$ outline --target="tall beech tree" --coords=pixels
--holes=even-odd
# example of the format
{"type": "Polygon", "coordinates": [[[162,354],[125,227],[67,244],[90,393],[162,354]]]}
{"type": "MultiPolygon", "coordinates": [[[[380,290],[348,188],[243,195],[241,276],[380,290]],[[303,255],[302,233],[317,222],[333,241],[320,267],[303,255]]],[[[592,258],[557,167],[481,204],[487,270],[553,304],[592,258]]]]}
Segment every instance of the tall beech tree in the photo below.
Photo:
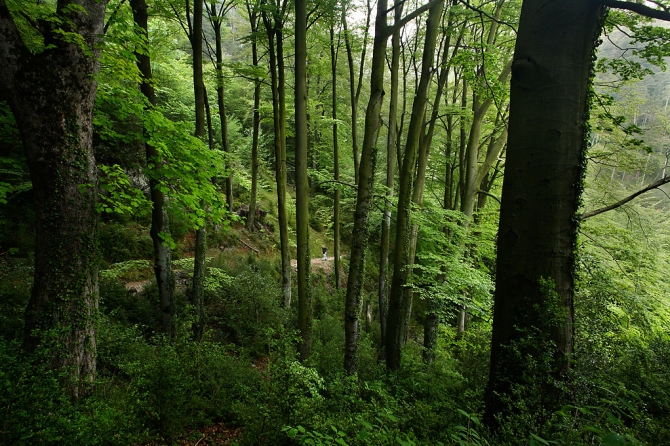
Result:
{"type": "Polygon", "coordinates": [[[254,230],[256,209],[257,204],[258,171],[259,167],[258,152],[260,125],[260,110],[261,81],[258,76],[257,71],[259,67],[258,44],[258,30],[260,18],[260,14],[255,3],[253,5],[250,0],[246,0],[245,4],[249,17],[251,37],[252,59],[252,64],[256,73],[254,77],[254,105],[252,123],[251,169],[252,180],[251,185],[249,209],[249,214],[247,218],[247,228],[250,232],[254,230]]]}
{"type": "MultiPolygon", "coordinates": [[[[338,129],[337,114],[337,58],[339,46],[339,37],[336,47],[334,24],[331,23],[330,32],[331,80],[331,91],[332,105],[331,114],[333,122],[332,126],[333,142],[333,166],[334,180],[338,183],[340,179],[339,158],[338,129]]],[[[340,257],[340,188],[335,187],[333,197],[333,219],[334,267],[335,285],[336,289],[340,289],[340,269],[341,271],[340,257]]]]}
{"type": "Polygon", "coordinates": [[[485,420],[495,430],[503,418],[511,417],[516,399],[528,397],[520,389],[533,387],[539,381],[544,396],[540,410],[551,410],[561,406],[560,387],[548,383],[566,380],[573,351],[574,252],[579,219],[577,215],[586,148],[589,87],[594,52],[606,6],[627,9],[655,18],[670,20],[670,13],[638,3],[606,0],[567,0],[560,3],[543,0],[524,0],[512,68],[508,147],[499,228],[490,377],[485,393],[485,420]],[[546,369],[536,370],[539,358],[548,358],[546,369]]]}
{"type": "MultiPolygon", "coordinates": [[[[203,0],[193,0],[193,15],[191,20],[190,13],[190,0],[186,0],[186,13],[189,26],[189,38],[192,50],[193,76],[193,82],[195,101],[195,138],[204,139],[205,127],[205,89],[203,75],[203,41],[202,37],[203,27],[203,0]]],[[[203,296],[204,292],[203,285],[205,270],[205,256],[207,247],[206,234],[206,227],[203,225],[196,230],[196,242],[194,260],[194,269],[191,290],[191,298],[196,309],[196,320],[194,324],[194,336],[196,340],[200,340],[203,334],[205,319],[203,305],[203,296]]]]}
{"type": "MultiPolygon", "coordinates": [[[[400,28],[394,28],[391,39],[391,44],[390,87],[391,85],[389,104],[387,143],[386,190],[386,199],[384,203],[380,249],[378,292],[378,301],[381,336],[380,351],[384,349],[386,334],[387,310],[387,281],[391,226],[391,210],[395,176],[395,161],[396,139],[398,135],[398,108],[400,61],[400,28]]],[[[395,23],[401,20],[404,2],[395,6],[394,15],[395,23]]]]}
{"type": "Polygon", "coordinates": [[[360,294],[363,283],[364,263],[364,257],[367,244],[368,222],[373,189],[376,154],[376,143],[381,120],[380,114],[384,91],[384,65],[388,33],[387,24],[387,0],[378,0],[377,8],[370,80],[370,97],[367,106],[360,166],[358,173],[358,185],[356,205],[354,216],[354,226],[352,232],[350,265],[346,291],[344,320],[345,328],[345,345],[344,368],[347,373],[352,374],[356,372],[357,366],[360,302],[360,294]]]}
{"type": "Polygon", "coordinates": [[[286,205],[287,171],[286,162],[286,102],[285,83],[284,44],[283,29],[287,6],[287,0],[273,3],[261,9],[262,18],[267,32],[270,75],[271,81],[273,116],[275,164],[275,175],[277,187],[278,216],[282,270],[282,283],[284,302],[284,306],[288,308],[291,304],[291,271],[287,212],[286,205]]]}
{"type": "Polygon", "coordinates": [[[233,213],[233,196],[232,191],[233,175],[231,165],[231,149],[228,134],[228,123],[225,108],[224,80],[223,75],[222,25],[227,12],[235,5],[230,1],[224,1],[220,4],[215,1],[205,3],[205,7],[210,23],[215,35],[215,54],[217,105],[221,131],[221,138],[223,150],[227,154],[226,163],[226,168],[228,171],[228,175],[225,179],[225,193],[229,211],[233,213]]]}
{"type": "MultiPolygon", "coordinates": [[[[418,87],[415,94],[409,126],[407,133],[407,139],[401,173],[399,179],[398,208],[396,226],[396,238],[394,256],[394,270],[389,300],[389,305],[386,344],[386,363],[388,369],[393,370],[400,368],[400,351],[406,323],[406,316],[405,289],[407,282],[410,251],[410,220],[412,189],[421,136],[423,132],[424,119],[428,95],[428,89],[432,74],[434,55],[445,1],[438,1],[430,7],[426,25],[425,40],[421,65],[421,74],[418,87]]],[[[419,175],[420,184],[415,184],[413,188],[423,188],[423,181],[424,175],[419,175]]],[[[424,160],[424,174],[427,161],[427,151],[422,156],[424,160]]]]}
{"type": "Polygon", "coordinates": [[[367,242],[369,215],[372,198],[377,150],[376,145],[378,133],[381,126],[381,109],[384,93],[384,68],[387,40],[396,28],[400,28],[424,12],[432,5],[443,0],[434,0],[418,8],[390,27],[387,24],[388,4],[386,0],[379,0],[377,6],[375,30],[370,78],[370,97],[367,105],[357,191],[357,195],[352,233],[350,265],[348,277],[344,319],[345,329],[345,345],[344,370],[351,375],[357,371],[360,301],[360,295],[363,283],[364,259],[367,242]]]}
{"type": "Polygon", "coordinates": [[[11,10],[5,0],[0,0],[0,93],[8,102],[18,126],[33,186],[36,218],[35,262],[34,281],[25,321],[24,350],[32,352],[42,345],[49,348],[51,368],[66,370],[69,377],[68,386],[71,397],[77,398],[96,377],[96,333],[94,320],[98,305],[98,262],[96,244],[98,213],[96,209],[97,175],[92,146],[92,117],[97,84],[95,77],[99,70],[99,37],[102,33],[106,0],[60,0],[53,6],[43,5],[45,17],[32,21],[23,10],[11,10]],[[38,47],[28,47],[19,30],[27,26],[39,34],[38,47]]]}
{"type": "Polygon", "coordinates": [[[359,65],[358,77],[355,74],[355,70],[353,53],[352,38],[351,34],[348,28],[346,17],[347,5],[343,5],[342,10],[342,22],[344,30],[344,37],[347,56],[349,75],[349,83],[351,114],[351,132],[354,167],[354,182],[357,186],[359,179],[359,170],[360,166],[359,149],[358,122],[358,106],[361,92],[367,46],[372,8],[369,0],[366,2],[366,22],[364,28],[364,34],[359,65]]]}
{"type": "MultiPolygon", "coordinates": [[[[152,212],[150,235],[152,239],[154,252],[154,271],[158,288],[161,312],[162,331],[169,337],[174,337],[174,303],[173,296],[175,283],[171,265],[171,256],[169,246],[163,238],[169,231],[169,223],[165,205],[165,195],[159,186],[157,178],[160,174],[161,161],[159,152],[148,142],[144,144],[147,160],[150,166],[149,183],[152,212]]],[[[135,52],[137,65],[143,79],[140,88],[150,107],[156,107],[156,95],[152,80],[151,60],[148,51],[148,10],[146,0],[131,0],[130,5],[132,9],[134,21],[141,32],[141,40],[140,49],[135,52]]]]}
{"type": "Polygon", "coordinates": [[[302,339],[300,351],[303,359],[310,357],[312,338],[312,316],[310,283],[311,269],[311,260],[309,248],[309,187],[307,174],[308,150],[307,105],[307,15],[306,0],[295,0],[295,140],[296,188],[296,222],[298,309],[298,325],[302,339]]]}

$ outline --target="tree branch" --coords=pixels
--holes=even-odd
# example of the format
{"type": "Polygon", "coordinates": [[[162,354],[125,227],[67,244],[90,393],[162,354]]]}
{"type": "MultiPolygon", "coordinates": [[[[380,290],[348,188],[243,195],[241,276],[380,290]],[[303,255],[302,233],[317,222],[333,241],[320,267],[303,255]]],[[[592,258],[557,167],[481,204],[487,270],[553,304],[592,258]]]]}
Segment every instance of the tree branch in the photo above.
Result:
{"type": "Polygon", "coordinates": [[[109,18],[105,24],[103,28],[103,34],[107,33],[109,27],[116,17],[117,14],[120,9],[124,4],[127,0],[122,0],[115,8],[112,12],[109,18]]]}
{"type": "Polygon", "coordinates": [[[652,8],[642,3],[633,3],[617,0],[601,0],[601,4],[607,7],[611,8],[628,10],[647,17],[665,21],[670,21],[670,13],[666,10],[664,11],[652,8]]]}
{"type": "Polygon", "coordinates": [[[501,204],[501,199],[487,191],[479,189],[478,191],[476,192],[490,197],[500,204],[501,204]]]}
{"type": "Polygon", "coordinates": [[[403,18],[396,24],[392,26],[387,26],[386,35],[388,36],[392,35],[395,29],[398,28],[399,29],[403,27],[408,23],[436,4],[445,0],[432,0],[418,8],[403,18]]]}
{"type": "Polygon", "coordinates": [[[581,216],[580,220],[584,220],[594,216],[617,208],[627,203],[640,195],[652,190],[656,189],[665,184],[670,183],[670,176],[667,176],[656,181],[644,188],[613,204],[586,213],[581,216]]]}
{"type": "Polygon", "coordinates": [[[466,0],[459,0],[459,2],[469,9],[479,14],[486,17],[492,21],[497,23],[502,24],[508,27],[513,31],[515,35],[518,34],[517,28],[512,24],[508,22],[502,21],[498,19],[493,17],[489,14],[479,8],[472,5],[466,0]]]}

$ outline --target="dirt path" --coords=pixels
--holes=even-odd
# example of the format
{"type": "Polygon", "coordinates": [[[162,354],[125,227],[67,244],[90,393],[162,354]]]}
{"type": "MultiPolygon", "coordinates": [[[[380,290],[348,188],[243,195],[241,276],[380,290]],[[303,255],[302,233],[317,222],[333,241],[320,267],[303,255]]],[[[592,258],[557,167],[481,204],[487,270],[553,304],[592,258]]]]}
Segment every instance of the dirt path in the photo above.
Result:
{"type": "MultiPolygon", "coordinates": [[[[327,257],[327,260],[323,260],[322,256],[317,258],[311,258],[312,270],[314,272],[318,272],[321,270],[326,274],[331,274],[334,268],[334,257],[327,257]]],[[[295,270],[297,267],[297,262],[296,258],[291,260],[291,265],[295,270]]],[[[342,258],[342,256],[339,257],[342,258]]]]}

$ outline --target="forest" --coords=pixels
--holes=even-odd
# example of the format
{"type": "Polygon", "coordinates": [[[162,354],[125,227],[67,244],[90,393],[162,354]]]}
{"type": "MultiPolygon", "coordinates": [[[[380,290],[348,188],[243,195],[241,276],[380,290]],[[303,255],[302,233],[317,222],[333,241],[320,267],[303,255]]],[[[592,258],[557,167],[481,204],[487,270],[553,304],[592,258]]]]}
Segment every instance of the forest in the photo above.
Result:
{"type": "Polygon", "coordinates": [[[670,72],[670,0],[0,0],[0,445],[606,445],[670,445],[670,186],[670,72]]]}

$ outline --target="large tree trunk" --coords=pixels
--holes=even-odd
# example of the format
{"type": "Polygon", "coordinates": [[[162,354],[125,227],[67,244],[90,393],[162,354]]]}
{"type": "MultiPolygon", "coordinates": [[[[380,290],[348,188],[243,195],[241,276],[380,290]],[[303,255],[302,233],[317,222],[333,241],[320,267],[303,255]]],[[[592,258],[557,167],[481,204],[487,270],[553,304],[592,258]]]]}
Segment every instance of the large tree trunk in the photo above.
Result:
{"type": "Polygon", "coordinates": [[[310,288],[311,262],[309,247],[309,187],[307,174],[308,150],[307,105],[307,36],[306,0],[295,0],[295,132],[296,174],[296,222],[298,301],[298,324],[302,339],[300,351],[303,360],[311,355],[312,329],[311,292],[310,288]]]}
{"type": "MultiPolygon", "coordinates": [[[[194,0],[193,9],[193,24],[190,38],[193,55],[193,78],[195,101],[195,136],[204,140],[205,128],[205,89],[203,80],[202,51],[203,0],[194,0]]],[[[196,229],[196,241],[194,261],[194,270],[191,291],[191,298],[196,310],[196,320],[193,327],[194,331],[194,337],[197,341],[201,339],[204,329],[203,290],[203,285],[205,270],[205,255],[207,247],[206,240],[206,227],[196,229]]]]}
{"type": "Polygon", "coordinates": [[[561,404],[560,394],[548,383],[550,374],[554,379],[563,380],[569,368],[573,347],[573,314],[574,252],[577,229],[577,212],[583,172],[590,68],[603,11],[596,0],[565,0],[559,3],[543,0],[524,0],[512,70],[509,134],[499,231],[490,375],[485,394],[486,420],[493,429],[511,413],[517,399],[530,396],[513,389],[541,390],[543,398],[535,409],[540,416],[542,410],[552,411],[561,404]],[[545,359],[545,370],[540,370],[527,360],[541,362],[545,359]]]}
{"type": "MultiPolygon", "coordinates": [[[[160,156],[156,148],[145,142],[145,148],[148,165],[153,165],[149,173],[150,196],[152,204],[152,220],[150,234],[153,242],[154,254],[154,271],[158,288],[161,311],[161,327],[164,334],[171,339],[174,335],[174,323],[173,319],[174,307],[173,295],[174,291],[174,277],[171,265],[171,256],[169,246],[165,243],[160,234],[169,234],[169,222],[165,207],[165,194],[158,188],[160,173],[160,156]]],[[[152,107],[156,106],[156,96],[152,81],[151,61],[149,55],[144,52],[136,52],[137,65],[143,79],[140,87],[142,92],[152,107]]],[[[144,39],[148,40],[148,17],[146,0],[131,0],[130,4],[133,11],[134,21],[142,31],[144,39]]]]}
{"type": "Polygon", "coordinates": [[[378,133],[381,123],[380,114],[384,91],[384,68],[387,37],[387,0],[378,0],[370,79],[370,96],[366,112],[363,143],[359,176],[357,197],[352,235],[350,266],[347,285],[347,291],[345,303],[345,345],[344,368],[348,374],[356,373],[357,367],[360,302],[360,295],[363,282],[364,264],[364,256],[367,245],[368,221],[373,189],[376,153],[376,144],[378,133]]]}
{"type": "Polygon", "coordinates": [[[0,91],[9,103],[19,129],[33,185],[36,217],[35,272],[31,297],[26,310],[24,349],[31,352],[42,346],[49,348],[52,368],[68,370],[67,386],[72,397],[77,398],[95,378],[96,364],[96,334],[94,322],[98,304],[97,212],[95,207],[97,196],[97,175],[92,146],[92,117],[97,83],[94,78],[99,70],[98,36],[102,33],[106,1],[76,0],[85,11],[64,11],[65,5],[59,2],[56,10],[71,23],[72,31],[82,36],[83,43],[61,41],[46,22],[41,22],[45,46],[52,48],[34,54],[24,45],[5,0],[0,0],[0,91]]]}
{"type": "MultiPolygon", "coordinates": [[[[396,227],[396,239],[394,257],[394,271],[389,299],[388,321],[386,343],[386,365],[389,370],[397,370],[400,366],[400,351],[406,324],[404,294],[407,283],[410,252],[410,223],[412,184],[426,109],[428,88],[430,82],[436,44],[444,3],[441,1],[434,4],[429,10],[426,26],[425,39],[422,61],[420,81],[415,94],[407,135],[407,139],[401,174],[399,178],[398,207],[396,227]]],[[[418,187],[423,188],[422,183],[418,187]]]]}

